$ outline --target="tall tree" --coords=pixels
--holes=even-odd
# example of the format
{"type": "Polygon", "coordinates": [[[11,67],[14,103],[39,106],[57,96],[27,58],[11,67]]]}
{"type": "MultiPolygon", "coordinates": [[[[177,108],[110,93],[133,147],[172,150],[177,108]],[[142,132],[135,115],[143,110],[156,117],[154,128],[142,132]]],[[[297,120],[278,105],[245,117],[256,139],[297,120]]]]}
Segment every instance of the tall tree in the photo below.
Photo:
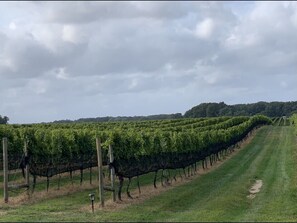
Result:
{"type": "Polygon", "coordinates": [[[10,119],[6,116],[2,117],[0,114],[0,124],[7,124],[9,120],[10,119]]]}

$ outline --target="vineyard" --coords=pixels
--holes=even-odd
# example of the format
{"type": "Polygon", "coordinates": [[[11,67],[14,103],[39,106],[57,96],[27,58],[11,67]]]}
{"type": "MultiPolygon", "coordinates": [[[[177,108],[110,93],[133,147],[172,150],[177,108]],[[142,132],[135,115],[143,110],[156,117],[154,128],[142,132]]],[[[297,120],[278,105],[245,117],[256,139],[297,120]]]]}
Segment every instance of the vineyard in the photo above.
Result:
{"type": "MultiPolygon", "coordinates": [[[[230,117],[183,119],[155,121],[120,122],[81,124],[44,124],[22,125],[0,125],[0,137],[8,138],[8,157],[10,170],[25,167],[26,162],[30,163],[30,173],[33,177],[35,187],[36,177],[46,177],[48,182],[50,178],[58,174],[69,172],[71,176],[73,171],[80,170],[82,180],[84,170],[97,166],[96,145],[96,138],[101,139],[103,154],[103,164],[113,167],[121,183],[126,178],[130,179],[151,172],[157,174],[158,170],[173,169],[184,169],[190,166],[196,169],[196,163],[202,161],[202,165],[207,165],[207,157],[211,165],[223,152],[233,147],[247,136],[252,129],[265,124],[271,124],[271,120],[264,116],[259,115],[251,117],[230,117]],[[108,148],[110,144],[113,148],[114,162],[108,162],[108,148]],[[23,156],[24,143],[28,149],[28,156],[23,156]]],[[[0,160],[0,168],[2,168],[2,160],[0,160]]],[[[119,199],[122,197],[119,191],[119,199]]]]}
{"type": "Polygon", "coordinates": [[[281,116],[283,117],[276,117],[272,118],[272,124],[276,126],[289,126],[291,123],[290,119],[285,116],[281,116]]]}

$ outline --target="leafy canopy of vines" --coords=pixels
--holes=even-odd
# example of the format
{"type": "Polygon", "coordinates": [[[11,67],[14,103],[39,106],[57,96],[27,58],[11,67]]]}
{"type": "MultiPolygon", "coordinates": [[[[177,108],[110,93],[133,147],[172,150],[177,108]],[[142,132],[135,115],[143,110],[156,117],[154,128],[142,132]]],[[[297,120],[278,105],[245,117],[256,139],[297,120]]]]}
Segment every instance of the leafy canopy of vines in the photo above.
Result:
{"type": "MultiPolygon", "coordinates": [[[[148,172],[166,168],[179,168],[196,162],[210,155],[226,148],[241,140],[256,126],[271,123],[270,119],[261,115],[250,117],[229,117],[186,119],[155,121],[123,122],[97,123],[73,124],[43,124],[21,125],[6,125],[0,126],[0,138],[7,137],[8,139],[9,159],[14,160],[19,159],[22,154],[25,139],[28,143],[30,161],[30,172],[35,175],[46,176],[52,176],[59,173],[96,166],[96,137],[99,137],[103,143],[103,149],[104,161],[107,161],[107,154],[108,144],[113,146],[115,160],[113,164],[117,174],[126,177],[131,177],[143,174],[148,172]]],[[[16,167],[10,162],[10,169],[16,167]]]]}

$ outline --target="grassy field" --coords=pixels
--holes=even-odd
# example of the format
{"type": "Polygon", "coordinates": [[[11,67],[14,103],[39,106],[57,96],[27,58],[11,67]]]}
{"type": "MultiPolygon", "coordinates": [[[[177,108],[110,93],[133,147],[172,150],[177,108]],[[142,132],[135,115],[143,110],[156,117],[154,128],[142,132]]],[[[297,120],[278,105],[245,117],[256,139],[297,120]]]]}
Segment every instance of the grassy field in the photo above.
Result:
{"type": "MultiPolygon", "coordinates": [[[[89,201],[87,195],[92,189],[78,192],[70,195],[58,197],[16,207],[7,205],[0,206],[0,221],[127,221],[252,221],[297,221],[297,142],[292,127],[284,126],[268,126],[262,128],[248,145],[220,166],[209,173],[197,177],[187,184],[172,188],[139,204],[133,204],[127,207],[114,210],[110,208],[103,210],[97,208],[93,215],[89,210],[89,201]],[[254,199],[247,198],[250,188],[257,179],[262,180],[263,186],[254,199]]],[[[146,184],[151,182],[152,176],[145,176],[142,181],[146,184]]]]}

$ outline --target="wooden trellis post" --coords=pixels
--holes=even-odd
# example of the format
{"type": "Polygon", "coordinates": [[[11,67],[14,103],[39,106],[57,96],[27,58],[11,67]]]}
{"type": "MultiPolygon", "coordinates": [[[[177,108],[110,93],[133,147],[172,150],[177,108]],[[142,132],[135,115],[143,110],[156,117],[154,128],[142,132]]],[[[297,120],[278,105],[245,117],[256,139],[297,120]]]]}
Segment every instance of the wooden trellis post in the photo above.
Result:
{"type": "Polygon", "coordinates": [[[99,138],[96,138],[96,145],[97,153],[98,167],[98,171],[99,187],[99,197],[101,206],[104,207],[104,184],[103,179],[102,162],[102,156],[101,143],[99,138]]]}
{"type": "MultiPolygon", "coordinates": [[[[115,184],[115,170],[113,166],[112,166],[110,170],[111,182],[112,198],[114,202],[116,201],[116,197],[115,184]]],[[[113,163],[114,159],[113,150],[111,145],[109,145],[109,155],[110,163],[113,163]]]]}
{"type": "Polygon", "coordinates": [[[3,178],[3,183],[4,189],[3,187],[4,197],[4,202],[7,203],[8,203],[8,163],[7,146],[7,138],[3,138],[2,140],[3,148],[3,174],[4,180],[3,178]]]}
{"type": "Polygon", "coordinates": [[[28,154],[28,144],[27,140],[25,140],[24,145],[25,162],[25,186],[26,184],[28,189],[27,192],[28,197],[30,197],[30,186],[29,173],[29,169],[28,154]]]}
{"type": "MultiPolygon", "coordinates": [[[[103,175],[103,171],[102,154],[101,143],[99,138],[96,138],[97,157],[98,161],[98,169],[99,189],[99,193],[100,203],[103,208],[104,206],[104,190],[111,191],[112,193],[112,199],[115,203],[116,199],[115,180],[115,171],[114,167],[111,166],[110,170],[111,184],[110,186],[104,186],[103,175]]],[[[109,159],[110,163],[113,163],[114,159],[112,147],[113,146],[109,145],[109,159]]]]}

